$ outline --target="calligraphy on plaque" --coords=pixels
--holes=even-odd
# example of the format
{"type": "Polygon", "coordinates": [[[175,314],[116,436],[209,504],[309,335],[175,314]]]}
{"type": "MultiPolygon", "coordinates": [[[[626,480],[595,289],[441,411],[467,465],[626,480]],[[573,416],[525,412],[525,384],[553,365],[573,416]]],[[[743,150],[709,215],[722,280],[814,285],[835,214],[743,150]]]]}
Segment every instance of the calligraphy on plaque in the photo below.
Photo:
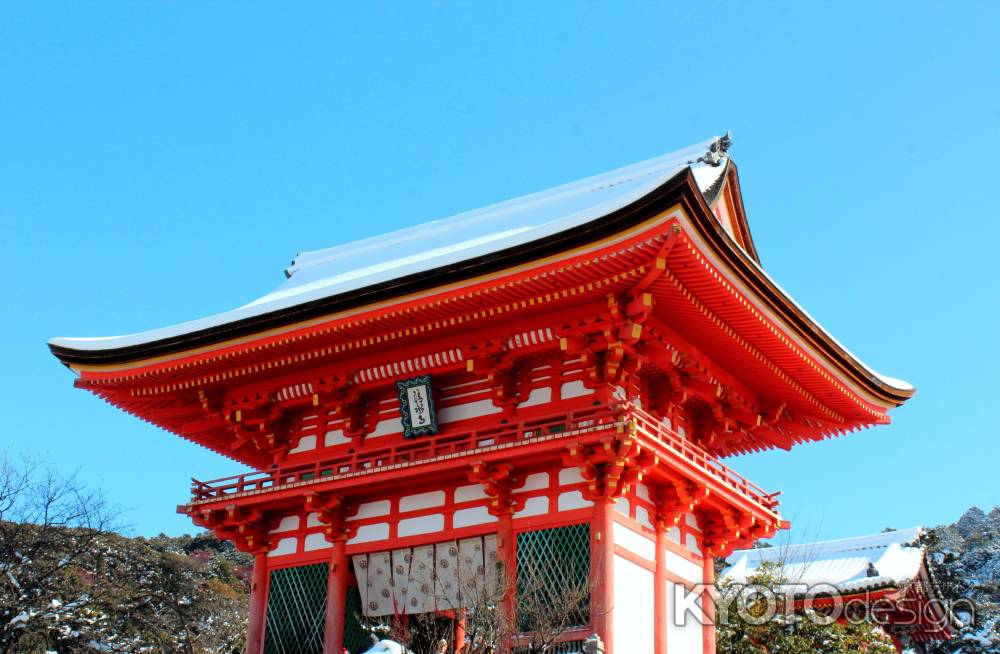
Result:
{"type": "Polygon", "coordinates": [[[396,382],[400,406],[404,438],[414,438],[418,436],[434,434],[438,432],[438,427],[433,398],[430,374],[396,382]]]}

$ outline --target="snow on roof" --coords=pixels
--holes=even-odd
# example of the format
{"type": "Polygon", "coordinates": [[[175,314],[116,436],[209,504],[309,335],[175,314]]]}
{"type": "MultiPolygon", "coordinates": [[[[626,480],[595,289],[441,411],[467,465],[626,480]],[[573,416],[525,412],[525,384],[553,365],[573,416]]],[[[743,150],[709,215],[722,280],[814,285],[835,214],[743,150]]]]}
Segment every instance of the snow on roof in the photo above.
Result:
{"type": "Polygon", "coordinates": [[[52,345],[79,350],[100,350],[130,347],[184,335],[368,287],[383,282],[453,264],[541,239],[603,217],[638,200],[690,167],[702,192],[710,188],[724,173],[729,136],[714,137],[678,151],[536,193],[374,237],[321,250],[300,253],[286,271],[288,279],[274,291],[237,309],[181,324],[130,335],[92,338],[53,338],[52,345]]]}
{"type": "Polygon", "coordinates": [[[923,561],[924,552],[922,547],[915,544],[922,531],[921,526],[867,536],[795,545],[754,549],[738,550],[729,556],[730,567],[723,571],[722,577],[738,583],[746,581],[766,563],[776,564],[781,569],[777,573],[789,590],[793,589],[798,593],[819,585],[831,585],[843,592],[890,586],[900,586],[917,577],[923,561]]]}

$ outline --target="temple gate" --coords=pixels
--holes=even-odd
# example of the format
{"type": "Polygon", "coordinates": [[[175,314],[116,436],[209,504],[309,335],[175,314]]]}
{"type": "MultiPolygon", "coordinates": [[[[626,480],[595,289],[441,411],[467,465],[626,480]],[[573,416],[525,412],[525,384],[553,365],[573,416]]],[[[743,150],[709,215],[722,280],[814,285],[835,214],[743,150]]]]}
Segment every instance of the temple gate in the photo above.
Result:
{"type": "Polygon", "coordinates": [[[278,290],[234,311],[142,334],[98,339],[53,339],[49,347],[78,377],[76,384],[129,413],[253,468],[232,478],[193,482],[190,500],[177,509],[255,557],[247,652],[360,652],[377,622],[433,614],[452,625],[457,650],[479,594],[496,594],[496,607],[513,627],[497,643],[502,650],[525,650],[534,626],[517,612],[531,578],[554,595],[584,579],[587,593],[578,598],[551,652],[575,651],[594,632],[609,651],[714,652],[711,595],[701,586],[714,580],[713,560],[784,527],[775,493],[762,490],[720,462],[726,456],[822,439],[888,421],[887,411],[912,396],[913,387],[871,371],[827,334],[762,271],[744,214],[737,174],[725,137],[602,175],[374,239],[299,255],[278,290]],[[695,592],[706,621],[678,620],[680,589],[695,592]]]}

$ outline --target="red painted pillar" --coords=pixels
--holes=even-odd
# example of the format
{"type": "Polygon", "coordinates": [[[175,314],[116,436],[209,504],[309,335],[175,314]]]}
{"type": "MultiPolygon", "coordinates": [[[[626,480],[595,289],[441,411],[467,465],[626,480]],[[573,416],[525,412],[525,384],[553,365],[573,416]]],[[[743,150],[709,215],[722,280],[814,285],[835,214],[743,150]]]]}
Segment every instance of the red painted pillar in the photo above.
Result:
{"type": "Polygon", "coordinates": [[[606,654],[613,654],[614,645],[613,634],[614,544],[613,530],[614,518],[614,499],[600,498],[594,501],[594,512],[591,530],[591,564],[592,588],[590,612],[592,629],[604,640],[606,654]]]}
{"type": "Polygon", "coordinates": [[[268,572],[267,567],[267,553],[260,553],[255,555],[250,599],[246,654],[259,654],[263,651],[266,616],[268,572]]]}
{"type": "Polygon", "coordinates": [[[349,576],[348,563],[346,553],[346,540],[341,537],[332,542],[332,551],[328,574],[327,598],[324,634],[324,654],[341,654],[343,648],[346,612],[346,595],[349,576]]]}
{"type": "Polygon", "coordinates": [[[464,608],[457,611],[455,618],[454,639],[453,648],[454,654],[461,654],[463,648],[465,643],[466,633],[466,611],[464,608]]]}
{"type": "Polygon", "coordinates": [[[705,549],[703,564],[703,582],[705,590],[702,596],[702,611],[705,622],[703,629],[703,654],[716,654],[715,606],[715,600],[713,595],[715,580],[715,572],[714,557],[709,551],[705,549]]]}
{"type": "Polygon", "coordinates": [[[656,524],[656,544],[654,582],[654,654],[667,654],[668,642],[668,610],[666,549],[667,533],[664,523],[656,524]]]}
{"type": "MultiPolygon", "coordinates": [[[[503,578],[499,581],[506,586],[501,601],[501,609],[511,634],[516,633],[515,613],[516,585],[515,581],[516,569],[516,541],[513,528],[513,515],[509,510],[498,514],[498,537],[497,556],[503,567],[503,578]]],[[[501,643],[501,654],[510,652],[511,644],[505,637],[501,643]]]]}

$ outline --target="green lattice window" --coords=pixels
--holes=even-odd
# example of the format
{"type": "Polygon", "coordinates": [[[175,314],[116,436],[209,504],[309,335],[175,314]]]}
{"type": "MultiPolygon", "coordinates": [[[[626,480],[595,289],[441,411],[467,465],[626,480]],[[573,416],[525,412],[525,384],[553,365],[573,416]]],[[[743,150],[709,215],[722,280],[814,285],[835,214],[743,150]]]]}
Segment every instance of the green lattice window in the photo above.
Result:
{"type": "Polygon", "coordinates": [[[271,571],[268,596],[264,653],[269,654],[321,654],[323,649],[323,638],[327,583],[328,564],[323,563],[312,565],[280,569],[271,571]]]}
{"type": "Polygon", "coordinates": [[[563,527],[518,533],[517,538],[517,621],[519,631],[534,631],[539,620],[550,623],[554,620],[566,620],[566,627],[585,625],[589,623],[590,585],[590,524],[578,524],[563,527]]]}
{"type": "Polygon", "coordinates": [[[346,611],[345,622],[344,645],[351,653],[355,654],[366,651],[371,645],[370,637],[371,631],[367,629],[363,619],[363,608],[359,589],[353,586],[347,588],[346,599],[346,611]]]}

